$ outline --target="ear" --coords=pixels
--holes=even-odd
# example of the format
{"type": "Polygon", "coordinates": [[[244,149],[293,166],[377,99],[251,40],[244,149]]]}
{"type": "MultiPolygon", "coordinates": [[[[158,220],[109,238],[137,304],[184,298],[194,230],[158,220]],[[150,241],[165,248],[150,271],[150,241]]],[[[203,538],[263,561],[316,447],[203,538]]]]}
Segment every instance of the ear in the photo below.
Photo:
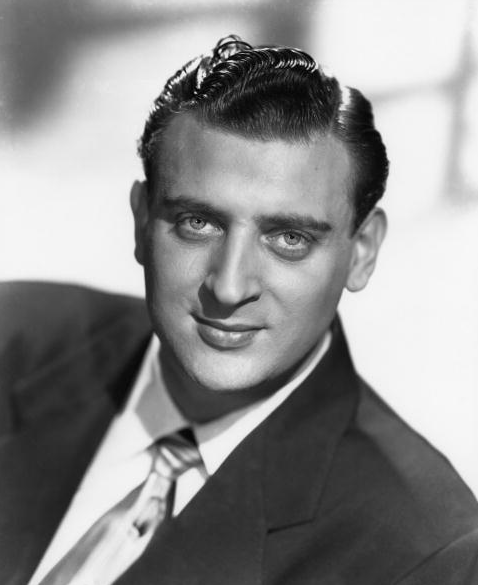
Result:
{"type": "Polygon", "coordinates": [[[354,244],[346,287],[351,292],[357,292],[363,289],[367,284],[374,270],[379,251],[387,230],[387,223],[386,216],[383,210],[379,208],[374,208],[363,222],[354,236],[354,244]]]}
{"type": "Polygon", "coordinates": [[[147,188],[145,182],[135,181],[132,186],[130,194],[130,203],[134,218],[135,228],[135,248],[134,252],[136,260],[142,265],[144,256],[144,245],[146,229],[148,218],[147,188]]]}

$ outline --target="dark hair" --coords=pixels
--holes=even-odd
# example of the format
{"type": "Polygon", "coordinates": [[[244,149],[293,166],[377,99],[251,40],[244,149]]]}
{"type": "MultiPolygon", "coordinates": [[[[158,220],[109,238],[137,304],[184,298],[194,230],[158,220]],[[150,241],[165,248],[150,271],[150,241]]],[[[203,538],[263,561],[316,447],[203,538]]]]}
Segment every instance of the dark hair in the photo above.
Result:
{"type": "Polygon", "coordinates": [[[155,101],[139,143],[138,151],[143,163],[146,178],[150,183],[153,175],[153,162],[157,157],[163,133],[173,116],[183,112],[192,112],[202,122],[251,139],[269,140],[278,139],[309,142],[318,134],[335,136],[345,145],[353,160],[353,175],[350,180],[354,206],[354,231],[358,228],[384,192],[388,173],[388,161],[385,148],[379,133],[375,128],[371,104],[358,90],[340,85],[336,78],[325,73],[307,53],[292,48],[282,47],[253,47],[234,35],[220,40],[211,55],[201,56],[189,62],[168,80],[162,92],[155,101]]]}

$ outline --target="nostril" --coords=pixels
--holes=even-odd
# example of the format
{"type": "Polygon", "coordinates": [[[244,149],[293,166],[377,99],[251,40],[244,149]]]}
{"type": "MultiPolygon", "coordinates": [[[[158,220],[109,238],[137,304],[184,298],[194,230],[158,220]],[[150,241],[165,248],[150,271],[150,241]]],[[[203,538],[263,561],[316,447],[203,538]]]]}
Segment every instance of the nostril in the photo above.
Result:
{"type": "Polygon", "coordinates": [[[201,313],[204,317],[212,319],[228,319],[243,305],[251,302],[251,299],[247,299],[239,303],[231,305],[220,302],[207,286],[203,283],[199,290],[198,296],[201,308],[201,313]]]}

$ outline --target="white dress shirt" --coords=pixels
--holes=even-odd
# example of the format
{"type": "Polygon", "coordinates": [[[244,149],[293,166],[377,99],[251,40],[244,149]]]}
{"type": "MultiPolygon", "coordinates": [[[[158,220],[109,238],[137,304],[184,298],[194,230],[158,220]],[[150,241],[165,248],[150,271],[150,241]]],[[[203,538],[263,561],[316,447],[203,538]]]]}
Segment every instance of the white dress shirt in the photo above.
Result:
{"type": "Polygon", "coordinates": [[[130,396],[122,411],[115,416],[79,486],[66,513],[40,563],[28,585],[37,585],[52,568],[97,520],[132,490],[143,482],[147,476],[151,465],[151,451],[147,448],[159,438],[185,427],[192,427],[204,466],[189,470],[177,479],[172,512],[173,517],[181,511],[242,440],[291,394],[313,370],[329,347],[331,335],[329,331],[322,341],[295,374],[291,380],[271,396],[204,424],[191,423],[185,419],[169,396],[164,383],[158,358],[159,339],[153,336],[145,355],[130,396]]]}

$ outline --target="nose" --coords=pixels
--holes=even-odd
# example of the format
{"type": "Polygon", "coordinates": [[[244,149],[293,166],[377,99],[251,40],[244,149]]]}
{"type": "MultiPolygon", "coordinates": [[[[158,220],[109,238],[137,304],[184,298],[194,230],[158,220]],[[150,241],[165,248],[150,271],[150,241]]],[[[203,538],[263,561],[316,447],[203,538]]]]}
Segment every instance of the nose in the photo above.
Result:
{"type": "Polygon", "coordinates": [[[250,238],[247,234],[238,232],[229,234],[213,254],[208,273],[205,280],[206,287],[220,304],[232,306],[256,300],[261,296],[260,266],[250,238]]]}

